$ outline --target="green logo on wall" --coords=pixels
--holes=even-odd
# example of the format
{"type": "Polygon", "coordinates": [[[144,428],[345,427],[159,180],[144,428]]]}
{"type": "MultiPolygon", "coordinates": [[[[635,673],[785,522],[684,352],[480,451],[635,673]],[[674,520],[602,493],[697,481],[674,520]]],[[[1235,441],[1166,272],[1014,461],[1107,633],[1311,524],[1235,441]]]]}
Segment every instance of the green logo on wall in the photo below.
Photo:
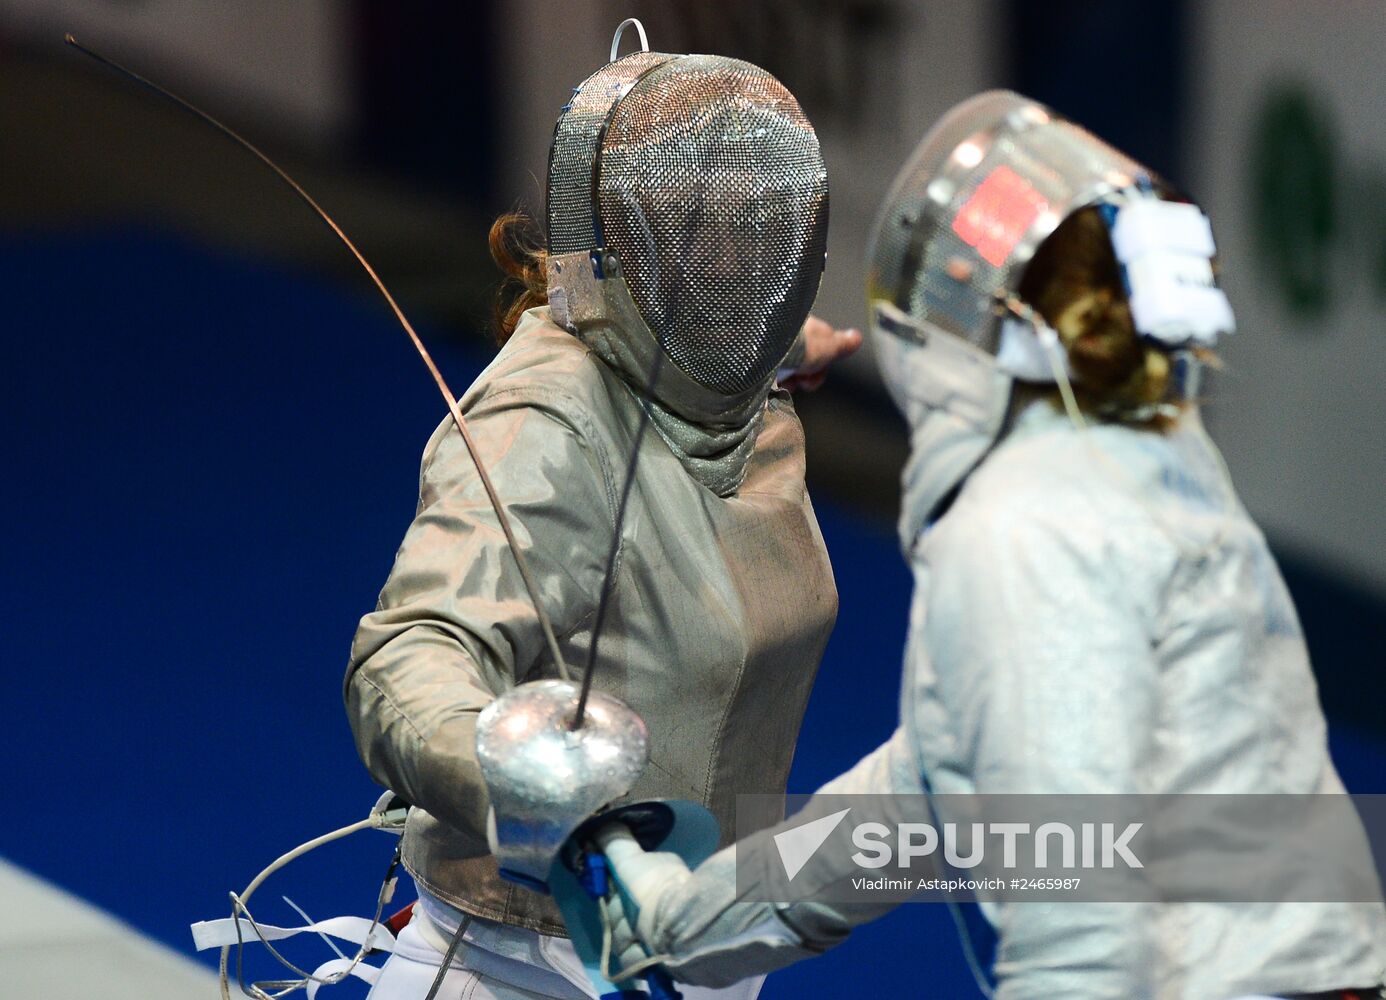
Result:
{"type": "Polygon", "coordinates": [[[1304,87],[1281,85],[1270,92],[1259,113],[1252,140],[1252,176],[1249,188],[1255,200],[1251,217],[1254,221],[1257,255],[1280,291],[1283,301],[1293,314],[1303,317],[1320,317],[1325,313],[1331,289],[1331,255],[1337,231],[1334,139],[1328,112],[1316,103],[1304,87]]]}

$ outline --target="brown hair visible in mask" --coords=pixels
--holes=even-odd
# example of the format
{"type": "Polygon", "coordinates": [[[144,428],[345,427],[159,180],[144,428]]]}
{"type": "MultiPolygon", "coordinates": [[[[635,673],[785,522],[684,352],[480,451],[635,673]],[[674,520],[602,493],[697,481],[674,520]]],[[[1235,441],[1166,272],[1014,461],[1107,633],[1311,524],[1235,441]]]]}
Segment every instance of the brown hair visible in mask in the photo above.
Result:
{"type": "Polygon", "coordinates": [[[1164,400],[1169,385],[1170,363],[1167,353],[1137,335],[1107,226],[1096,208],[1086,208],[1071,215],[1042,244],[1024,272],[1018,294],[1056,330],[1065,347],[1075,379],[1074,390],[1080,406],[1108,419],[1160,426],[1164,419],[1149,416],[1148,406],[1164,400]]]}
{"type": "Polygon", "coordinates": [[[497,217],[490,230],[488,240],[491,256],[504,275],[493,305],[493,333],[498,344],[504,345],[512,335],[522,314],[527,310],[547,303],[547,254],[535,222],[522,212],[509,212],[497,217]]]}

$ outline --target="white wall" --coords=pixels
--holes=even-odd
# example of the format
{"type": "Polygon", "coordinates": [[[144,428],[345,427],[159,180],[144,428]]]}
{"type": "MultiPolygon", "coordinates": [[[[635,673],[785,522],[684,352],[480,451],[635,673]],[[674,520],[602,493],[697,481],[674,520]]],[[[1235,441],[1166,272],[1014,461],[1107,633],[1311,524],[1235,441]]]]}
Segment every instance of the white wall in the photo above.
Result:
{"type": "MultiPolygon", "coordinates": [[[[1386,148],[1386,85],[1381,46],[1386,37],[1386,5],[1377,0],[1335,0],[1330,4],[1298,0],[1214,0],[1193,4],[1191,184],[1213,218],[1222,251],[1225,285],[1237,312],[1240,330],[1221,350],[1229,366],[1207,415],[1249,509],[1276,539],[1386,591],[1386,434],[1386,148]],[[1321,315],[1298,316],[1283,300],[1281,285],[1256,243],[1257,222],[1267,217],[1249,182],[1257,168],[1289,170],[1297,159],[1287,150],[1257,159],[1255,140],[1270,90],[1285,83],[1303,89],[1331,123],[1332,184],[1337,204],[1335,232],[1328,250],[1329,296],[1321,315]]],[[[1312,193],[1302,184],[1273,208],[1284,218],[1299,218],[1312,193]]],[[[1312,240],[1293,248],[1308,255],[1312,240]]]]}

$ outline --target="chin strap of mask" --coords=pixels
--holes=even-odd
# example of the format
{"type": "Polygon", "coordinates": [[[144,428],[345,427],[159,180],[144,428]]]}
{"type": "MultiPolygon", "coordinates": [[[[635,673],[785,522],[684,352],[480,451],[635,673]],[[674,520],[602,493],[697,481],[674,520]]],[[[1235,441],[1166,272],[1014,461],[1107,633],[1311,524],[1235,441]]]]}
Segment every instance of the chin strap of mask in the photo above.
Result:
{"type": "Polygon", "coordinates": [[[997,356],[997,365],[1018,379],[1034,382],[1052,382],[1056,384],[1070,420],[1080,429],[1087,426],[1072,386],[1074,378],[1065,348],[1058,334],[1037,311],[1013,294],[998,295],[998,305],[1006,314],[1002,321],[1000,345],[997,356]]]}

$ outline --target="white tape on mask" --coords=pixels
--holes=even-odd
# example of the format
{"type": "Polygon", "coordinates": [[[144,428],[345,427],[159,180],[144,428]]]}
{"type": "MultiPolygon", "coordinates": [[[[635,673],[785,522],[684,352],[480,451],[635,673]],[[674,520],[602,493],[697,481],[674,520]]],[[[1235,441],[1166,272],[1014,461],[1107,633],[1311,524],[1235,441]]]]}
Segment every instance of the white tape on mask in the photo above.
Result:
{"type": "Polygon", "coordinates": [[[1216,287],[1211,259],[1216,251],[1209,220],[1196,206],[1151,198],[1137,199],[1120,207],[1111,230],[1112,245],[1125,273],[1133,322],[1139,333],[1169,346],[1199,345],[1212,346],[1220,336],[1235,331],[1235,319],[1225,294],[1216,287]]]}
{"type": "Polygon", "coordinates": [[[1186,203],[1171,202],[1152,198],[1144,198],[1121,205],[1112,228],[1112,243],[1118,259],[1129,263],[1155,250],[1209,259],[1216,253],[1210,222],[1197,206],[1186,203]]]}

